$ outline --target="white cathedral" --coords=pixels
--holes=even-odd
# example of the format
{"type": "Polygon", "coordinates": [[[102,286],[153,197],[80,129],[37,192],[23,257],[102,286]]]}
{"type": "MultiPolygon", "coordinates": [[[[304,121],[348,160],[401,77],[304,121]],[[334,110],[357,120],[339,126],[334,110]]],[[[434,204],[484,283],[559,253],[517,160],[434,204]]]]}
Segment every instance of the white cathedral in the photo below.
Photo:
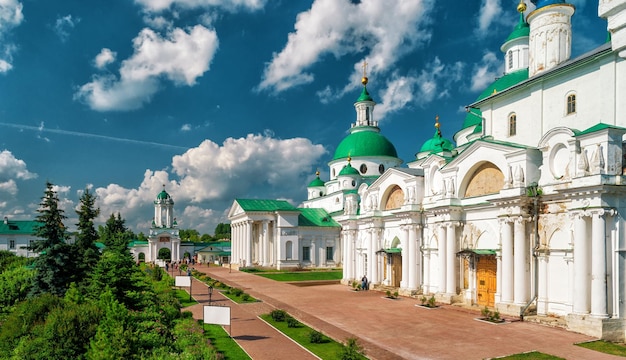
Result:
{"type": "Polygon", "coordinates": [[[382,135],[373,114],[375,103],[367,91],[367,77],[363,77],[363,90],[355,105],[357,119],[329,162],[330,178],[326,183],[318,177],[308,185],[308,198],[297,208],[284,201],[236,199],[229,213],[232,231],[232,262],[239,266],[294,267],[342,267],[344,284],[367,276],[373,286],[397,287],[402,295],[433,294],[439,301],[492,307],[507,315],[536,314],[563,318],[571,330],[606,339],[624,341],[626,329],[626,48],[626,0],[599,0],[599,15],[607,20],[610,37],[605,44],[571,60],[571,18],[576,8],[562,0],[535,0],[536,9],[524,17],[525,3],[519,3],[520,21],[502,45],[505,74],[488,87],[468,109],[463,127],[454,134],[454,143],[444,137],[437,120],[434,134],[404,168],[392,143],[382,135]]]}

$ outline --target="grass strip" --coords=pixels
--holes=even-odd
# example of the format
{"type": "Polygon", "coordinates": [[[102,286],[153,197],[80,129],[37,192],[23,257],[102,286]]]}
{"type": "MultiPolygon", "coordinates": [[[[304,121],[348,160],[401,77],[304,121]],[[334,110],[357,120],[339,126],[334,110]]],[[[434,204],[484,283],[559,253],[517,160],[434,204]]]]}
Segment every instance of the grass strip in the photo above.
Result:
{"type": "Polygon", "coordinates": [[[277,281],[299,281],[322,280],[341,280],[343,276],[342,271],[312,271],[308,272],[298,272],[276,273],[257,273],[256,275],[260,276],[277,281]]]}
{"type": "Polygon", "coordinates": [[[180,289],[174,289],[174,294],[181,304],[182,309],[183,308],[197,304],[198,302],[191,298],[191,300],[188,292],[184,290],[180,289]]]}
{"type": "Polygon", "coordinates": [[[623,344],[614,343],[601,340],[597,340],[595,341],[579,343],[575,345],[582,347],[592,350],[608,354],[626,357],[626,346],[623,344]]]}
{"type": "Polygon", "coordinates": [[[205,335],[211,342],[211,346],[216,349],[216,351],[222,354],[225,360],[247,360],[251,359],[229,334],[224,329],[221,325],[209,324],[204,324],[205,335]]]}
{"type": "MultiPolygon", "coordinates": [[[[314,354],[322,359],[339,359],[344,345],[324,335],[322,337],[322,343],[310,343],[310,335],[314,330],[307,326],[301,323],[299,323],[297,327],[288,327],[287,321],[275,322],[269,314],[263,314],[260,317],[290,338],[314,354]]],[[[361,356],[359,359],[367,360],[366,357],[361,356]]]]}
{"type": "Polygon", "coordinates": [[[539,352],[535,351],[530,351],[532,352],[528,352],[517,354],[496,358],[499,360],[566,360],[563,358],[559,357],[539,352]]]}

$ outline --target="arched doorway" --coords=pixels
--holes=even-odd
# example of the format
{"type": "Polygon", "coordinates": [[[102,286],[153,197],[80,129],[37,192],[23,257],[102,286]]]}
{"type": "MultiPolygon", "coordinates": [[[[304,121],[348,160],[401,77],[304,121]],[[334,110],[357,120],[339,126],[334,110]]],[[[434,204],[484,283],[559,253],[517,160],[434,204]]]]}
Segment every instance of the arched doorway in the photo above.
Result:
{"type": "Polygon", "coordinates": [[[157,258],[160,260],[168,261],[171,260],[171,250],[168,248],[161,248],[159,250],[157,258]]]}
{"type": "Polygon", "coordinates": [[[138,261],[143,262],[145,262],[145,253],[141,252],[138,255],[138,261]]]}

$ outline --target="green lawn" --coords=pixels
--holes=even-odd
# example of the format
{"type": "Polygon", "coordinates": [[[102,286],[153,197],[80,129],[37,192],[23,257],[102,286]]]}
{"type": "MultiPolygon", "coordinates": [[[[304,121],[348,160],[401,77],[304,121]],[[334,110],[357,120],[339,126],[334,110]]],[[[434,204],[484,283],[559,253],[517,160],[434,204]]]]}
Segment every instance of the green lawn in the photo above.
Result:
{"type": "Polygon", "coordinates": [[[182,309],[183,308],[197,304],[197,301],[193,300],[193,298],[190,299],[189,293],[187,291],[180,289],[175,289],[172,291],[174,291],[176,298],[180,301],[181,305],[182,309]]]}
{"type": "Polygon", "coordinates": [[[502,357],[496,358],[499,360],[566,360],[563,358],[535,351],[531,352],[518,354],[502,357]]]}
{"type": "MultiPolygon", "coordinates": [[[[313,330],[307,326],[300,323],[298,327],[293,328],[289,328],[286,321],[278,322],[274,321],[268,313],[260,316],[262,319],[270,324],[287,336],[322,359],[339,359],[343,346],[343,345],[323,335],[323,343],[310,343],[310,334],[313,330]]],[[[361,355],[360,359],[366,360],[367,358],[361,355]]]]}
{"type": "Polygon", "coordinates": [[[300,271],[296,272],[274,273],[257,273],[256,275],[278,281],[299,281],[322,280],[341,280],[343,275],[343,271],[300,271]]]}
{"type": "Polygon", "coordinates": [[[222,326],[211,324],[204,324],[205,335],[211,342],[211,344],[216,350],[224,355],[224,359],[229,360],[248,360],[250,358],[235,341],[229,335],[222,326]]]}
{"type": "Polygon", "coordinates": [[[605,341],[601,340],[596,341],[580,343],[576,344],[577,345],[589,349],[608,354],[626,357],[626,346],[623,344],[618,344],[605,341]]]}

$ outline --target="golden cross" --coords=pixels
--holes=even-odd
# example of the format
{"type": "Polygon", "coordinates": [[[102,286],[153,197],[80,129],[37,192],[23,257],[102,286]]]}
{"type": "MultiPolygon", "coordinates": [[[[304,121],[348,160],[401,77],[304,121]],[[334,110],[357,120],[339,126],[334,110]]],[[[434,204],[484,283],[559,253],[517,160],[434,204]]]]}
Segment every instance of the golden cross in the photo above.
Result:
{"type": "Polygon", "coordinates": [[[368,64],[365,59],[363,62],[362,69],[363,67],[363,75],[364,77],[368,74],[366,74],[368,64]]]}

